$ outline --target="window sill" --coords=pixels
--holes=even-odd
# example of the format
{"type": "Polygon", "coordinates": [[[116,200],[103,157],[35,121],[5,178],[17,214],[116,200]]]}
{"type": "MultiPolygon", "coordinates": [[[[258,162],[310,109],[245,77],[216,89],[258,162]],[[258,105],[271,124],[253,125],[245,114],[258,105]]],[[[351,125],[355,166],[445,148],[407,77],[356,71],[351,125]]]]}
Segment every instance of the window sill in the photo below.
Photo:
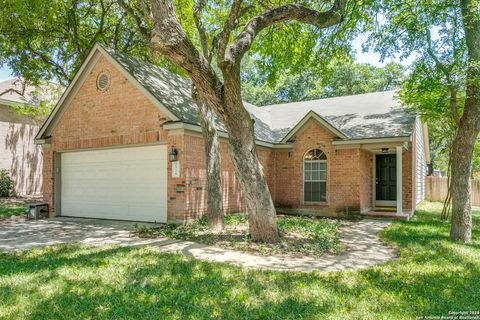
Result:
{"type": "Polygon", "coordinates": [[[326,205],[328,205],[328,202],[324,201],[326,202],[317,202],[309,201],[305,201],[304,200],[303,205],[310,206],[326,205]]]}

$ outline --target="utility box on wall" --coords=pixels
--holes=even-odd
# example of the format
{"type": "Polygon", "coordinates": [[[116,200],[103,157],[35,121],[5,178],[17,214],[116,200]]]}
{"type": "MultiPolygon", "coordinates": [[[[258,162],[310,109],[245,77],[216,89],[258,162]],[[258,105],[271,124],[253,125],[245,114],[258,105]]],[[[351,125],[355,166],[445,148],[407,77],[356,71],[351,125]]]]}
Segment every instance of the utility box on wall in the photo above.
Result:
{"type": "Polygon", "coordinates": [[[28,219],[41,219],[48,218],[48,214],[49,212],[48,207],[48,203],[36,203],[38,204],[33,204],[29,205],[28,215],[28,219]]]}

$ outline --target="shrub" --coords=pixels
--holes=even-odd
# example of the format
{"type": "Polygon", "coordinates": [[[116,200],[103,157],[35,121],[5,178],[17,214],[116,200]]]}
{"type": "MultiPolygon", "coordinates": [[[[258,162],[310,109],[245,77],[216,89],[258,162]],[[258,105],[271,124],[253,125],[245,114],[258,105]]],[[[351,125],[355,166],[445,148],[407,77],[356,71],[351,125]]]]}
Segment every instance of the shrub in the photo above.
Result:
{"type": "Polygon", "coordinates": [[[8,172],[6,169],[0,169],[0,197],[8,197],[12,195],[13,191],[13,181],[8,172]]]}

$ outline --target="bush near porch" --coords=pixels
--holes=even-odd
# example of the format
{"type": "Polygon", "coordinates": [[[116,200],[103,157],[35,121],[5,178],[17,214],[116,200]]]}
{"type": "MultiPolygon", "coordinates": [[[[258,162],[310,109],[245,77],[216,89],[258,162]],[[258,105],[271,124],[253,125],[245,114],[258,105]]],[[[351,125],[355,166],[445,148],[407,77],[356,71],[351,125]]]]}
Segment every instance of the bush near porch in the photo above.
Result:
{"type": "Polygon", "coordinates": [[[396,221],[381,233],[381,238],[399,249],[400,257],[383,265],[356,271],[323,273],[319,272],[310,273],[276,272],[246,270],[230,265],[197,261],[179,254],[161,254],[153,248],[92,247],[75,245],[64,245],[13,253],[0,253],[0,319],[136,319],[140,318],[195,319],[412,319],[418,317],[447,315],[451,312],[480,310],[480,209],[475,209],[474,216],[473,242],[467,245],[448,241],[449,224],[439,221],[441,205],[436,203],[426,203],[419,208],[412,221],[396,221]]]}

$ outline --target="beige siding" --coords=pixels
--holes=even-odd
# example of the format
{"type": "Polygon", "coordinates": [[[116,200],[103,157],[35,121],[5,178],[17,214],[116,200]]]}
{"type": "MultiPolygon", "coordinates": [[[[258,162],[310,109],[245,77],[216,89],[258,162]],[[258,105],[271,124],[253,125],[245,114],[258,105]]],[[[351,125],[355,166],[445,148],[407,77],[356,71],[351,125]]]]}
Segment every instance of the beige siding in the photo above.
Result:
{"type": "Polygon", "coordinates": [[[9,171],[15,183],[15,192],[21,196],[36,196],[41,195],[42,187],[42,170],[43,160],[41,147],[34,144],[34,138],[38,130],[38,126],[26,123],[20,119],[9,110],[7,106],[0,106],[0,168],[4,168],[9,171]]]}
{"type": "Polygon", "coordinates": [[[415,204],[418,204],[425,199],[425,185],[426,167],[425,146],[425,142],[423,138],[423,129],[421,121],[417,118],[415,125],[414,136],[414,148],[415,152],[414,157],[415,157],[414,166],[415,164],[414,172],[415,180],[414,178],[415,188],[415,193],[414,191],[415,199],[415,204]]]}

